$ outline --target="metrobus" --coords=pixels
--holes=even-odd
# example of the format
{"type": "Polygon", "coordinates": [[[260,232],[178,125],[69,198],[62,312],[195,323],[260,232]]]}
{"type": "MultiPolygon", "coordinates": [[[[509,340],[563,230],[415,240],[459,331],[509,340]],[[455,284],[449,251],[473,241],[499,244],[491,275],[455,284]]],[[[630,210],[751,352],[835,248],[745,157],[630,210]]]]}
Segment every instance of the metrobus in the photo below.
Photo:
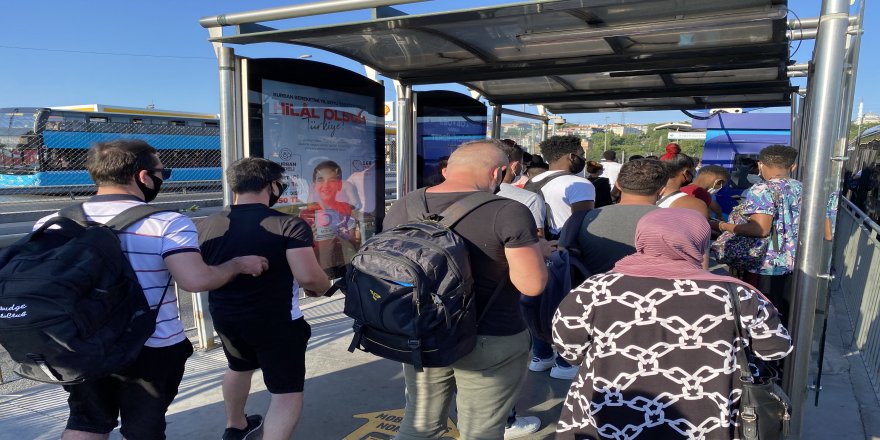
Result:
{"type": "Polygon", "coordinates": [[[725,168],[731,173],[731,181],[717,194],[716,199],[724,211],[728,212],[738,203],[737,199],[742,192],[750,187],[758,173],[757,161],[759,152],[765,147],[774,144],[791,145],[791,113],[717,113],[709,119],[694,119],[692,123],[693,128],[706,128],[706,137],[702,159],[702,165],[717,165],[725,168]]]}
{"type": "Polygon", "coordinates": [[[164,165],[175,170],[167,183],[167,188],[220,188],[221,171],[219,117],[213,115],[151,109],[141,109],[93,104],[82,106],[39,108],[0,108],[0,188],[6,193],[62,194],[94,190],[93,183],[84,168],[87,149],[95,143],[117,139],[142,139],[157,149],[164,165]]]}

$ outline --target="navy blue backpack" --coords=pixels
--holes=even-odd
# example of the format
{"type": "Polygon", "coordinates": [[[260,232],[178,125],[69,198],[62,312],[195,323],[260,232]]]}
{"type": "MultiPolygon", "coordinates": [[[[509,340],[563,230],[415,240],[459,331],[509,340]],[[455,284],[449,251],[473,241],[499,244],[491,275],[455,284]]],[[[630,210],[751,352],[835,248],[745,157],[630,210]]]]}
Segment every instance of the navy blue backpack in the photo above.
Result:
{"type": "Polygon", "coordinates": [[[557,250],[553,251],[546,261],[548,272],[548,281],[542,294],[535,297],[521,295],[521,306],[530,331],[533,336],[552,344],[552,323],[553,317],[564,297],[574,288],[588,278],[591,274],[580,258],[580,251],[577,247],[577,235],[588,211],[579,211],[573,213],[560,232],[557,250]]]}

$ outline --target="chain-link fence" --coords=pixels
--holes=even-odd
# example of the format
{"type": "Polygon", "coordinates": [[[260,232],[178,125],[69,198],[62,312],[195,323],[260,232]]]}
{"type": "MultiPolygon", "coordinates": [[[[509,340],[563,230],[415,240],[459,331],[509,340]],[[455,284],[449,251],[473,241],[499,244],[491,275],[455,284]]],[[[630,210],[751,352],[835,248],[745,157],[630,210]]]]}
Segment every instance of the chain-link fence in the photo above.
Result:
{"type": "Polygon", "coordinates": [[[96,143],[125,139],[143,140],[157,149],[164,167],[173,169],[172,174],[163,184],[163,194],[156,202],[174,204],[175,209],[219,205],[221,184],[219,124],[216,120],[162,116],[62,111],[43,109],[0,109],[0,216],[30,212],[51,212],[75,199],[86,197],[94,193],[95,187],[84,167],[88,149],[96,143]]]}

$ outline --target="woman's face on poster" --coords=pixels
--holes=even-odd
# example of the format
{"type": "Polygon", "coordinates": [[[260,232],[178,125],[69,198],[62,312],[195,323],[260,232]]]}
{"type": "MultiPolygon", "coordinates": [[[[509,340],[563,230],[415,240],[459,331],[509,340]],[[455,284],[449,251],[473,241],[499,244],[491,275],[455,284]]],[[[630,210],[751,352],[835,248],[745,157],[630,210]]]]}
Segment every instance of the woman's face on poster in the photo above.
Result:
{"type": "Polygon", "coordinates": [[[337,192],[341,191],[342,183],[340,178],[335,169],[329,168],[325,168],[317,171],[315,177],[314,188],[322,202],[331,202],[335,201],[337,192]]]}

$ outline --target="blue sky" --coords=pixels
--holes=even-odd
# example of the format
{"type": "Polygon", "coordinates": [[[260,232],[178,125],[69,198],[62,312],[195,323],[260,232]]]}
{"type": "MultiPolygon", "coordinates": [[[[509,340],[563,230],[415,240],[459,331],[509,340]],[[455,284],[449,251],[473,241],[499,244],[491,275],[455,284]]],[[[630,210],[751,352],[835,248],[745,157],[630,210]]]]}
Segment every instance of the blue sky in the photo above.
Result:
{"type": "MultiPolygon", "coordinates": [[[[219,96],[217,66],[207,31],[199,26],[198,19],[204,16],[308,2],[275,0],[184,0],[122,1],[116,0],[70,1],[49,0],[40,2],[9,1],[2,5],[4,19],[0,32],[0,106],[47,106],[95,103],[140,107],[153,103],[159,108],[210,113],[218,112],[219,96]]],[[[861,55],[856,102],[863,98],[866,111],[880,112],[880,85],[872,76],[880,67],[880,59],[873,55],[880,52],[880,39],[873,34],[880,21],[880,12],[868,5],[861,55]]],[[[235,46],[237,54],[252,57],[296,57],[307,53],[313,60],[331,63],[362,73],[361,65],[335,55],[309,48],[277,44],[235,46]]],[[[397,6],[408,14],[512,3],[508,0],[439,0],[397,6]]],[[[322,17],[301,18],[289,24],[300,26],[361,20],[369,18],[369,10],[322,17]]],[[[636,112],[626,114],[626,122],[653,122],[688,119],[679,112],[636,112]]],[[[789,0],[789,7],[802,18],[818,16],[822,0],[789,0]]],[[[604,123],[607,115],[612,122],[621,120],[619,114],[565,115],[569,121],[604,123]]],[[[812,42],[804,41],[794,59],[804,63],[812,53],[812,42]]],[[[387,99],[393,99],[393,89],[388,81],[387,99]]],[[[435,88],[464,89],[446,84],[435,88]]]]}

